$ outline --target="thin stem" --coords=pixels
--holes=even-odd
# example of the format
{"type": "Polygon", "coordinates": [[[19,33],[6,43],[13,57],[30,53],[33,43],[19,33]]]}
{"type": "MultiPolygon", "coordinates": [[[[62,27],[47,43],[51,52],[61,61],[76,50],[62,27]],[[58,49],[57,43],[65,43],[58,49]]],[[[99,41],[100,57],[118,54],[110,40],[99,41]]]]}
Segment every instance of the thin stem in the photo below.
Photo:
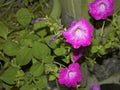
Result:
{"type": "Polygon", "coordinates": [[[60,68],[61,66],[66,67],[66,66],[58,62],[54,61],[53,63],[60,65],[60,68]]]}
{"type": "Polygon", "coordinates": [[[58,80],[56,78],[56,81],[57,89],[60,90],[59,83],[58,85],[58,80]]]}
{"type": "Polygon", "coordinates": [[[103,21],[103,23],[100,36],[103,36],[104,29],[105,23],[105,21],[103,21]]]}

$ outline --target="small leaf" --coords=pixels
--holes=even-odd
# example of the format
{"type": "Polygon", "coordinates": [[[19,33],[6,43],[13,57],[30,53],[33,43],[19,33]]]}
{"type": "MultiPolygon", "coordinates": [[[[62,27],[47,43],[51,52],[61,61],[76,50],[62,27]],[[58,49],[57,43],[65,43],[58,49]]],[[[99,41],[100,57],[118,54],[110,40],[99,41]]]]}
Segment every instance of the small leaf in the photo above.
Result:
{"type": "Polygon", "coordinates": [[[105,53],[105,51],[104,47],[102,47],[99,49],[99,53],[102,55],[106,54],[105,53]]]}
{"type": "Polygon", "coordinates": [[[55,75],[50,75],[49,78],[50,81],[52,81],[56,79],[55,75]]]}
{"type": "Polygon", "coordinates": [[[49,47],[53,48],[53,49],[57,47],[57,44],[55,43],[50,44],[50,40],[54,37],[54,35],[50,35],[50,36],[45,37],[45,41],[49,47]]]}
{"type": "Polygon", "coordinates": [[[3,37],[5,40],[7,38],[8,32],[8,27],[6,26],[1,22],[0,23],[0,37],[3,37]]]}
{"type": "Polygon", "coordinates": [[[98,46],[92,46],[91,49],[91,53],[96,53],[98,50],[98,46]]]}
{"type": "Polygon", "coordinates": [[[59,69],[58,68],[55,64],[45,64],[45,68],[46,72],[54,72],[54,73],[58,72],[59,69]]]}
{"type": "Polygon", "coordinates": [[[31,48],[25,47],[21,48],[18,52],[18,53],[16,57],[16,63],[21,66],[24,65],[28,64],[32,58],[32,52],[31,48]]]}
{"type": "Polygon", "coordinates": [[[59,56],[67,54],[66,53],[66,49],[62,47],[60,48],[58,48],[54,50],[54,53],[59,56]]]}
{"type": "Polygon", "coordinates": [[[30,71],[31,74],[35,76],[39,76],[43,73],[44,69],[43,64],[38,62],[36,63],[35,63],[31,66],[30,71]]]}
{"type": "Polygon", "coordinates": [[[43,62],[46,63],[51,63],[54,59],[54,57],[52,56],[48,56],[44,58],[43,62]]]}
{"type": "Polygon", "coordinates": [[[9,67],[0,77],[0,79],[9,84],[15,84],[16,77],[18,69],[13,67],[9,67]]]}
{"type": "Polygon", "coordinates": [[[30,13],[27,8],[22,8],[18,10],[16,14],[17,20],[21,25],[25,26],[29,25],[30,21],[31,22],[33,16],[34,15],[30,13]]]}
{"type": "Polygon", "coordinates": [[[4,45],[3,49],[4,53],[8,55],[8,56],[12,56],[16,55],[19,49],[19,46],[17,45],[18,44],[10,40],[7,40],[4,45]]]}
{"type": "Polygon", "coordinates": [[[34,23],[34,28],[32,29],[37,30],[43,28],[47,26],[46,23],[46,21],[42,21],[40,22],[39,22],[35,24],[34,23]]]}

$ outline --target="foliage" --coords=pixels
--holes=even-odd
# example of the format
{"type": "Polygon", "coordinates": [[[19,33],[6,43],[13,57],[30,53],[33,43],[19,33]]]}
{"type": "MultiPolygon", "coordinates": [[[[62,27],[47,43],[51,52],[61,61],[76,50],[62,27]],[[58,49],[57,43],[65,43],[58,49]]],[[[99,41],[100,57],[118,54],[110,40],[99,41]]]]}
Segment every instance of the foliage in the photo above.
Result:
{"type": "MultiPolygon", "coordinates": [[[[60,5],[59,0],[54,0],[50,2],[50,0],[1,0],[0,3],[0,11],[4,13],[0,13],[0,80],[2,85],[0,86],[6,90],[12,90],[15,88],[22,90],[45,90],[47,89],[47,85],[49,81],[57,80],[57,79],[59,75],[59,70],[61,67],[65,67],[67,66],[73,61],[72,56],[72,49],[73,49],[69,44],[65,43],[64,39],[61,33],[64,29],[66,29],[61,23],[61,19],[60,17],[61,13],[61,9],[60,5]],[[33,24],[32,25],[32,20],[37,20],[38,22],[33,24]]],[[[84,61],[88,64],[94,64],[97,57],[102,57],[100,56],[105,55],[115,49],[119,49],[120,47],[120,17],[117,11],[113,15],[112,19],[110,18],[104,21],[94,21],[92,18],[92,23],[95,27],[95,31],[92,39],[92,43],[91,46],[87,47],[87,48],[84,55],[80,60],[81,65],[84,61]],[[98,24],[102,22],[102,25],[98,24]]],[[[74,15],[75,19],[82,18],[80,17],[75,17],[74,15]]],[[[82,87],[80,86],[80,84],[78,88],[82,87]]],[[[89,15],[85,16],[85,17],[89,16],[90,17],[89,15]]]]}

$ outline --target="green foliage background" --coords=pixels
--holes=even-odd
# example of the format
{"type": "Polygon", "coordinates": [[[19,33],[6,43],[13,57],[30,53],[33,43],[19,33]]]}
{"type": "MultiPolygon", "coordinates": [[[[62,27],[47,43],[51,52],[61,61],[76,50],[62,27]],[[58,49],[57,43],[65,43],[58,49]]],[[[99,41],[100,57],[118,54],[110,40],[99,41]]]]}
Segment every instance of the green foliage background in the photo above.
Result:
{"type": "MultiPolygon", "coordinates": [[[[1,0],[0,3],[0,12],[2,12],[0,15],[0,85],[6,90],[18,90],[16,89],[25,90],[46,90],[48,81],[58,80],[57,79],[59,74],[58,72],[60,67],[66,67],[70,63],[72,62],[72,58],[71,53],[73,49],[69,45],[64,42],[64,38],[60,35],[51,45],[49,42],[54,36],[55,35],[59,35],[60,31],[64,29],[60,19],[61,13],[65,14],[67,13],[75,19],[78,20],[83,17],[87,19],[88,20],[91,18],[88,13],[88,9],[87,5],[89,0],[52,0],[50,3],[50,0],[14,0],[1,0]],[[40,21],[38,23],[32,24],[32,20],[40,20],[40,18],[46,18],[46,20],[40,21]],[[81,7],[85,7],[84,9],[81,7]]],[[[84,56],[80,61],[82,67],[83,61],[87,64],[94,64],[96,58],[106,54],[109,52],[113,51],[115,49],[119,49],[120,47],[120,22],[119,9],[115,9],[115,12],[111,20],[111,17],[108,22],[107,20],[104,27],[103,26],[103,21],[97,22],[92,19],[92,22],[94,26],[99,26],[99,23],[102,23],[102,24],[99,28],[95,27],[95,32],[93,36],[92,46],[88,47],[84,56]],[[108,25],[106,24],[109,23],[108,25]]],[[[119,6],[117,0],[116,0],[115,5],[116,3],[115,8],[119,8],[116,6],[119,6]]],[[[85,69],[83,69],[83,74],[85,73],[85,69]]]]}

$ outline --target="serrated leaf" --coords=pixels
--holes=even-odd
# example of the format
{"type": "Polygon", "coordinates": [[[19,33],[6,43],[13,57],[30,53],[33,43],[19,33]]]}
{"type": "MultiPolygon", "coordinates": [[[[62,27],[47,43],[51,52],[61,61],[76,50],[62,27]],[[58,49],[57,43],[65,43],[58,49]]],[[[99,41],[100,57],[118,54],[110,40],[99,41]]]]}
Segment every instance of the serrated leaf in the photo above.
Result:
{"type": "Polygon", "coordinates": [[[10,40],[7,40],[4,45],[3,49],[4,53],[8,55],[8,56],[12,56],[16,55],[19,49],[19,48],[18,44],[10,40]]]}
{"type": "Polygon", "coordinates": [[[0,23],[0,37],[3,37],[5,40],[7,37],[8,31],[8,27],[6,26],[1,22],[0,23]]]}
{"type": "Polygon", "coordinates": [[[36,62],[38,63],[35,63],[31,66],[30,71],[31,74],[35,76],[40,76],[43,72],[44,71],[44,67],[42,63],[36,62]]]}
{"type": "Polygon", "coordinates": [[[17,21],[22,25],[25,26],[29,25],[30,21],[31,22],[33,15],[34,14],[31,14],[27,8],[22,8],[18,10],[16,14],[17,21]]]}
{"type": "Polygon", "coordinates": [[[24,65],[28,64],[32,58],[32,52],[31,48],[25,47],[21,48],[18,52],[18,53],[16,57],[16,63],[21,66],[24,65]]]}
{"type": "Polygon", "coordinates": [[[50,50],[48,46],[40,42],[37,42],[37,41],[33,43],[33,49],[32,47],[33,56],[37,58],[38,59],[43,59],[47,56],[50,55],[50,50]]]}
{"type": "Polygon", "coordinates": [[[9,67],[0,77],[0,79],[9,84],[15,84],[16,77],[18,69],[13,67],[9,67]]]}
{"type": "Polygon", "coordinates": [[[54,51],[55,54],[59,56],[67,54],[66,53],[66,49],[62,47],[58,48],[57,47],[54,51]]]}

